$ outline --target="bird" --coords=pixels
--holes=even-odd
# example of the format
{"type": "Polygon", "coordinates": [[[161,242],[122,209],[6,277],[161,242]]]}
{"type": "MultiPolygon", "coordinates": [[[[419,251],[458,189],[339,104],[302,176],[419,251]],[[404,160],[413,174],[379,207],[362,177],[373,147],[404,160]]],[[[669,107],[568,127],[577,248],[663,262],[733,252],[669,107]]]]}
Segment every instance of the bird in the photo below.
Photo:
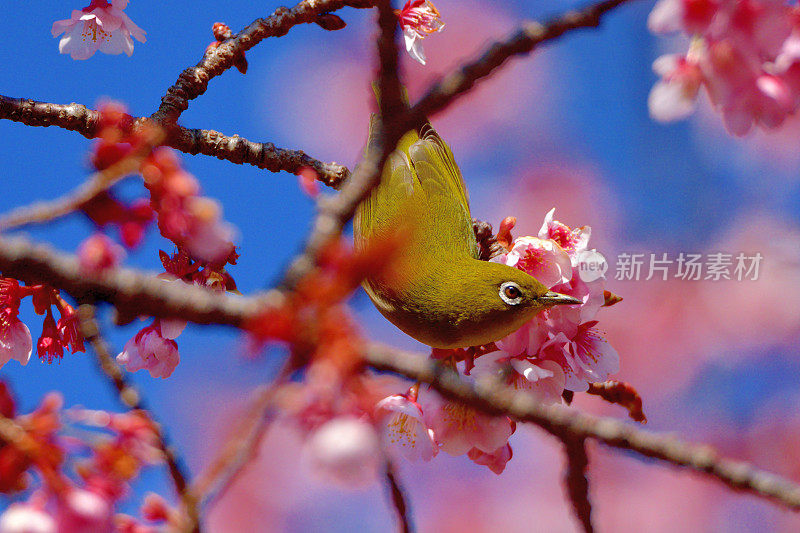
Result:
{"type": "MultiPolygon", "coordinates": [[[[363,250],[379,240],[403,232],[403,241],[391,270],[368,275],[361,285],[380,313],[406,334],[432,348],[447,349],[487,345],[515,331],[540,312],[555,305],[578,305],[582,300],[551,291],[532,276],[514,267],[479,259],[479,248],[473,228],[467,189],[451,150],[427,120],[403,136],[385,163],[379,183],[357,207],[353,225],[356,250],[363,250]]],[[[368,147],[377,141],[378,117],[374,113],[370,118],[368,147]]]]}

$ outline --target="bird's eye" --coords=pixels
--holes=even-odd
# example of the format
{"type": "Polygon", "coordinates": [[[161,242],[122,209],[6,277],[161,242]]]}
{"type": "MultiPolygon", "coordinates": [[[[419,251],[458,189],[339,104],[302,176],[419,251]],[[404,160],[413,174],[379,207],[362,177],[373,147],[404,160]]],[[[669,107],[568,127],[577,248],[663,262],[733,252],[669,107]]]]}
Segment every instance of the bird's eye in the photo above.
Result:
{"type": "Polygon", "coordinates": [[[522,292],[519,286],[515,283],[510,281],[502,284],[499,293],[504,302],[510,305],[517,305],[521,303],[522,299],[522,292]]]}

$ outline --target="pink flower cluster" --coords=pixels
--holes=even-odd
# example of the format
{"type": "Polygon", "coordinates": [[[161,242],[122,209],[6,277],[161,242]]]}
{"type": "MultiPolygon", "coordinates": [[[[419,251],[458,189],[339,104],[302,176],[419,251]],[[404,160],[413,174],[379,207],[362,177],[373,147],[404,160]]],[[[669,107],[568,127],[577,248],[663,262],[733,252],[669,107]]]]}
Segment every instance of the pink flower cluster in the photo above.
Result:
{"type": "Polygon", "coordinates": [[[155,126],[148,124],[138,128],[133,128],[132,119],[121,104],[107,102],[100,110],[98,141],[93,148],[92,162],[98,170],[106,170],[128,158],[137,157],[142,159],[139,170],[150,193],[149,206],[140,201],[127,206],[106,195],[81,207],[100,228],[109,224],[118,225],[124,242],[130,246],[138,245],[145,227],[155,212],[160,233],[180,247],[184,247],[195,258],[210,262],[224,262],[233,251],[234,228],[221,219],[221,206],[215,201],[200,195],[200,187],[195,177],[183,170],[177,157],[171,149],[163,146],[153,149],[163,133],[155,126]]]}
{"type": "Polygon", "coordinates": [[[85,351],[82,337],[78,330],[78,322],[75,310],[60,297],[57,291],[46,285],[21,286],[17,280],[10,278],[0,278],[0,368],[13,358],[24,365],[28,362],[32,353],[32,338],[29,328],[19,320],[18,315],[22,299],[30,296],[36,313],[45,316],[41,335],[36,346],[39,357],[49,363],[56,359],[62,358],[64,349],[68,349],[73,353],[85,351]],[[55,306],[60,315],[57,322],[53,315],[52,306],[55,306]]]}
{"type": "Polygon", "coordinates": [[[657,120],[666,122],[686,117],[693,111],[700,88],[705,88],[712,105],[722,113],[726,127],[733,135],[744,136],[754,125],[767,129],[778,128],[787,117],[795,113],[800,103],[800,20],[797,6],[780,0],[659,0],[649,17],[648,26],[654,33],[684,32],[693,39],[686,55],[665,55],[654,61],[653,69],[662,78],[652,89],[649,99],[650,114],[657,120]]]}
{"type": "Polygon", "coordinates": [[[510,374],[511,383],[521,389],[529,390],[550,402],[559,401],[563,391],[586,391],[590,382],[602,381],[620,368],[618,354],[596,329],[595,315],[605,303],[605,261],[601,254],[587,248],[590,235],[590,227],[572,229],[553,218],[554,208],[547,215],[537,237],[522,237],[515,240],[510,251],[491,259],[527,272],[552,290],[582,300],[582,305],[556,307],[545,310],[518,330],[496,343],[500,351],[485,355],[475,361],[475,372],[505,372],[509,364],[513,370],[510,374]],[[586,270],[590,261],[593,269],[586,270]]]}
{"type": "MultiPolygon", "coordinates": [[[[79,409],[63,410],[61,396],[49,394],[33,413],[17,417],[14,401],[4,383],[0,382],[0,413],[14,420],[29,441],[35,442],[40,453],[30,457],[9,443],[0,444],[0,492],[8,496],[27,488],[26,483],[32,479],[40,479],[44,485],[32,489],[26,501],[13,502],[0,515],[0,532],[77,533],[116,531],[156,531],[143,525],[135,518],[114,513],[118,502],[130,492],[130,482],[138,477],[141,468],[163,462],[153,424],[146,414],[136,410],[121,414],[79,409]],[[85,427],[69,436],[62,435],[60,431],[65,419],[85,427]],[[33,469],[39,474],[36,478],[26,474],[33,469]],[[74,476],[64,474],[67,466],[74,476]]],[[[163,511],[158,517],[147,511],[154,506],[146,500],[142,512],[145,519],[162,521],[169,513],[163,511]]]]}
{"type": "Polygon", "coordinates": [[[70,18],[54,22],[52,29],[53,37],[64,34],[59,43],[59,52],[63,54],[69,53],[73,60],[86,60],[98,50],[107,54],[115,54],[125,53],[131,57],[133,50],[133,37],[141,42],[145,42],[145,33],[124,12],[129,0],[114,0],[110,3],[106,0],[91,0],[90,5],[80,10],[73,10],[70,18]]]}

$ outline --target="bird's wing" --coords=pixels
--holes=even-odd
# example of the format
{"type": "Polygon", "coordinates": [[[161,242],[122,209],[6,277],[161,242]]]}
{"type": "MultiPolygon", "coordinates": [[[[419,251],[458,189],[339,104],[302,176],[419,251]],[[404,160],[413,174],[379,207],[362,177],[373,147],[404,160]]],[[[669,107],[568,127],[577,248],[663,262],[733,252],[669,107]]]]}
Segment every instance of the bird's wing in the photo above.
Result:
{"type": "Polygon", "coordinates": [[[427,204],[427,212],[423,215],[424,227],[432,233],[431,238],[435,237],[436,247],[449,254],[466,255],[477,258],[479,252],[473,228],[469,205],[468,194],[460,171],[448,146],[428,123],[420,129],[420,139],[413,143],[408,150],[409,157],[427,204]]]}
{"type": "MultiPolygon", "coordinates": [[[[360,205],[357,210],[354,222],[354,230],[357,247],[373,236],[394,231],[399,223],[412,224],[416,241],[426,243],[434,253],[465,255],[477,258],[479,250],[474,234],[467,193],[461,174],[450,149],[433,128],[427,123],[417,130],[411,130],[403,136],[384,167],[380,183],[360,205]]],[[[376,139],[376,124],[379,117],[371,115],[368,148],[376,139]]]]}
{"type": "MultiPolygon", "coordinates": [[[[407,155],[409,147],[419,140],[417,132],[413,130],[407,133],[398,144],[398,149],[393,152],[384,166],[380,182],[357,208],[354,220],[354,231],[357,246],[362,246],[372,235],[388,233],[397,228],[398,219],[407,221],[412,215],[408,210],[419,212],[419,208],[413,206],[419,203],[419,183],[415,176],[407,155]]],[[[378,116],[373,114],[370,121],[368,147],[375,142],[378,116]]]]}

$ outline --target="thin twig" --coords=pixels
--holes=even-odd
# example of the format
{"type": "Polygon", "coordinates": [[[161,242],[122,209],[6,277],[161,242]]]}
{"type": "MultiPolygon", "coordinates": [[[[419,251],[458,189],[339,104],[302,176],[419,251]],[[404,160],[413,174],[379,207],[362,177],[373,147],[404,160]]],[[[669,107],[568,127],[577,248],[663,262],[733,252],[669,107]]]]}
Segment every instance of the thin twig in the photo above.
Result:
{"type": "Polygon", "coordinates": [[[347,6],[357,8],[370,8],[374,4],[369,0],[303,0],[293,8],[278,7],[269,18],[256,20],[232,38],[207,52],[198,64],[183,71],[176,82],[162,98],[160,108],[150,117],[158,122],[175,123],[183,111],[187,109],[189,100],[196,98],[206,91],[209,81],[233,66],[237,57],[268,37],[279,37],[285,35],[294,25],[321,22],[324,28],[325,24],[319,17],[347,6]]]}
{"type": "Polygon", "coordinates": [[[385,478],[391,494],[392,503],[398,517],[399,529],[402,533],[410,533],[414,530],[407,496],[399,483],[393,463],[387,457],[385,467],[385,478]]]}
{"type": "Polygon", "coordinates": [[[163,139],[163,131],[151,130],[148,134],[148,138],[131,153],[107,168],[96,172],[88,178],[86,182],[70,193],[54,200],[36,203],[15,209],[0,218],[0,231],[11,229],[18,229],[33,224],[40,224],[52,221],[80,210],[82,206],[108,190],[121,179],[137,171],[142,162],[163,139]]]}
{"type": "Polygon", "coordinates": [[[603,15],[629,0],[607,0],[590,6],[581,10],[569,12],[543,24],[533,21],[526,22],[508,39],[494,42],[479,56],[447,75],[430,89],[409,111],[405,124],[408,129],[442,110],[453,102],[458,96],[470,91],[478,81],[489,76],[512,56],[529,54],[541,43],[553,40],[570,31],[578,29],[598,26],[603,15]]]}
{"type": "Polygon", "coordinates": [[[378,345],[365,347],[363,354],[365,362],[376,369],[394,372],[416,381],[428,383],[442,395],[489,414],[506,415],[518,420],[533,423],[560,438],[566,434],[576,438],[593,438],[611,447],[631,450],[643,456],[654,458],[699,472],[719,480],[730,488],[742,490],[770,500],[793,510],[800,510],[800,485],[779,476],[758,469],[747,463],[721,457],[709,446],[690,444],[670,435],[664,435],[647,432],[614,419],[588,415],[560,406],[546,406],[524,393],[492,384],[467,382],[451,369],[417,354],[404,352],[378,345]]]}
{"type": "Polygon", "coordinates": [[[197,503],[188,490],[188,472],[172,447],[164,430],[156,420],[151,410],[147,408],[142,397],[129,382],[111,354],[110,348],[101,334],[95,315],[95,309],[93,305],[83,304],[77,310],[81,334],[92,346],[97,357],[100,368],[114,386],[122,403],[129,408],[144,411],[152,421],[153,430],[157,439],[159,448],[163,454],[171,477],[183,504],[189,524],[186,531],[200,532],[200,528],[197,503]]]}
{"type": "MultiPolygon", "coordinates": [[[[164,144],[185,153],[208,155],[237,164],[247,164],[274,172],[284,171],[296,174],[305,167],[313,168],[322,183],[337,189],[349,177],[350,171],[344,166],[334,162],[323,162],[309,156],[302,151],[275,147],[272,143],[261,143],[250,141],[237,135],[229,136],[213,130],[189,129],[173,124],[166,126],[167,134],[164,144]]],[[[32,126],[55,126],[78,132],[90,139],[98,135],[99,112],[76,103],[65,105],[13,98],[0,95],[0,119],[6,119],[32,126]]],[[[142,127],[150,120],[142,117],[130,117],[135,129],[142,127]]]]}
{"type": "Polygon", "coordinates": [[[285,383],[289,374],[287,366],[270,385],[261,387],[257,390],[251,403],[233,435],[225,444],[212,462],[193,482],[190,492],[201,505],[207,505],[220,498],[233,483],[244,468],[257,453],[259,445],[267,429],[271,418],[270,412],[274,406],[275,395],[279,387],[285,383]]]}
{"type": "Polygon", "coordinates": [[[566,469],[564,479],[565,487],[573,508],[576,517],[586,533],[590,533],[594,531],[591,518],[591,504],[589,499],[588,482],[586,475],[588,466],[588,459],[585,439],[568,436],[564,436],[563,441],[565,447],[566,461],[566,469]]]}
{"type": "Polygon", "coordinates": [[[589,394],[598,396],[610,403],[618,404],[628,410],[630,418],[638,422],[647,423],[647,419],[643,411],[642,399],[638,392],[629,383],[613,380],[609,380],[604,382],[590,383],[589,388],[586,392],[589,394]]]}

